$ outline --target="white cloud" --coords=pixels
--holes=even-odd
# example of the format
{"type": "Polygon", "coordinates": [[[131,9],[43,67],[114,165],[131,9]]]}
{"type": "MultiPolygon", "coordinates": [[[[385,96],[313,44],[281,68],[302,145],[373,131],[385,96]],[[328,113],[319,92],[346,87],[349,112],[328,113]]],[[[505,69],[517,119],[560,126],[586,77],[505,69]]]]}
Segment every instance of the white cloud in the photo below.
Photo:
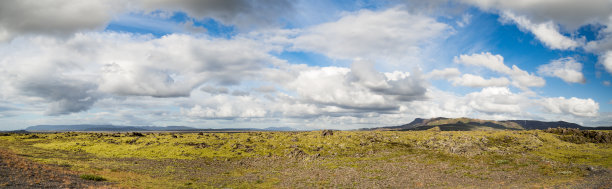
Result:
{"type": "Polygon", "coordinates": [[[612,50],[607,52],[601,56],[600,57],[600,64],[602,64],[607,72],[612,74],[612,50]]]}
{"type": "Polygon", "coordinates": [[[293,39],[293,48],[297,50],[306,50],[321,53],[333,58],[351,60],[357,58],[363,58],[375,60],[389,58],[394,58],[419,55],[420,47],[435,38],[444,38],[451,30],[450,26],[423,15],[412,14],[399,7],[395,7],[387,10],[374,12],[369,10],[363,10],[353,13],[347,13],[342,18],[335,22],[326,23],[303,30],[300,35],[293,39]]]}
{"type": "Polygon", "coordinates": [[[562,79],[568,83],[585,83],[586,80],[582,73],[582,63],[577,62],[574,58],[569,57],[565,58],[562,58],[551,61],[551,63],[542,65],[538,67],[538,74],[551,77],[558,77],[562,79]]]}
{"type": "Polygon", "coordinates": [[[36,77],[34,78],[30,77],[20,82],[17,87],[21,90],[21,95],[25,95],[43,98],[50,103],[46,113],[48,115],[58,115],[89,110],[98,99],[98,95],[95,90],[96,86],[95,84],[72,79],[68,79],[59,77],[51,77],[36,77]]]}
{"type": "Polygon", "coordinates": [[[461,75],[461,72],[456,68],[446,68],[442,70],[438,70],[436,69],[432,71],[426,75],[427,78],[438,79],[448,79],[455,78],[461,75]]]}
{"type": "Polygon", "coordinates": [[[598,115],[599,105],[598,103],[591,99],[583,99],[572,97],[568,99],[561,97],[556,98],[545,98],[541,99],[539,103],[548,111],[552,113],[561,114],[571,114],[576,116],[589,117],[594,117],[598,115]]]}
{"type": "Polygon", "coordinates": [[[512,68],[512,74],[511,72],[510,76],[512,79],[512,85],[517,87],[523,90],[528,90],[528,87],[543,87],[546,83],[546,81],[542,78],[523,70],[522,70],[515,65],[513,65],[512,68]]]}
{"type": "Polygon", "coordinates": [[[68,0],[49,1],[27,0],[6,0],[0,2],[0,33],[0,42],[6,41],[12,39],[17,36],[31,34],[33,35],[40,34],[60,36],[68,36],[78,31],[103,29],[105,24],[109,22],[114,17],[112,16],[125,8],[120,5],[119,1],[93,0],[88,1],[68,0]]]}
{"type": "Polygon", "coordinates": [[[465,74],[460,77],[459,77],[452,79],[453,85],[457,85],[471,87],[501,87],[506,86],[511,83],[510,82],[507,78],[503,77],[486,79],[480,76],[469,74],[465,74]]]}
{"type": "Polygon", "coordinates": [[[7,91],[12,91],[13,96],[23,95],[42,98],[49,102],[49,114],[62,114],[87,110],[102,94],[151,96],[158,97],[170,97],[189,96],[192,90],[206,82],[219,85],[235,85],[247,78],[258,77],[258,71],[265,66],[280,61],[267,53],[269,49],[250,40],[239,38],[230,40],[201,38],[190,36],[173,34],[158,38],[136,35],[112,33],[82,33],[65,40],[45,37],[22,38],[0,46],[1,52],[0,64],[2,72],[8,74],[0,76],[6,81],[7,91]]]}
{"type": "Polygon", "coordinates": [[[508,87],[487,87],[479,91],[470,93],[462,96],[432,88],[427,94],[428,97],[426,101],[413,101],[400,108],[400,112],[407,116],[411,116],[436,117],[440,116],[453,117],[478,117],[482,119],[494,119],[498,120],[515,119],[527,119],[548,120],[552,121],[561,120],[579,123],[584,122],[591,122],[590,119],[599,115],[599,104],[591,99],[582,99],[574,97],[568,98],[563,97],[551,98],[539,96],[529,92],[517,93],[513,93],[508,87]]]}
{"type": "Polygon", "coordinates": [[[570,30],[574,30],[583,25],[596,22],[605,22],[611,14],[612,4],[609,0],[590,0],[586,1],[564,0],[516,0],[512,1],[500,0],[462,0],[463,2],[477,6],[484,10],[489,10],[493,11],[497,10],[502,11],[511,11],[516,14],[521,15],[525,15],[535,22],[541,23],[553,20],[565,26],[570,30]]]}
{"type": "MultiPolygon", "coordinates": [[[[304,28],[276,29],[267,26],[275,26],[294,13],[293,1],[277,1],[273,2],[165,0],[139,1],[31,1],[0,1],[0,42],[0,47],[0,122],[14,124],[58,124],[67,122],[142,125],[180,125],[224,127],[231,123],[237,127],[293,126],[315,128],[352,128],[400,124],[405,123],[416,117],[474,117],[495,119],[537,117],[543,111],[559,117],[593,116],[598,114],[598,105],[592,99],[564,98],[544,98],[527,91],[529,87],[544,86],[545,80],[515,66],[505,66],[503,56],[486,53],[457,56],[454,61],[467,65],[485,67],[501,75],[492,77],[474,74],[463,74],[456,68],[434,70],[424,76],[416,69],[410,72],[381,69],[391,62],[399,62],[404,70],[429,57],[424,55],[438,41],[455,32],[449,25],[411,7],[398,7],[373,11],[369,10],[341,13],[338,20],[304,28]],[[168,19],[175,11],[184,11],[189,18],[183,23],[185,27],[194,26],[193,20],[212,18],[223,24],[236,26],[239,30],[259,27],[264,29],[234,35],[228,39],[199,35],[173,34],[158,38],[154,36],[99,31],[110,21],[118,23],[129,14],[141,15],[149,20],[168,19]],[[325,67],[292,64],[273,56],[284,51],[308,51],[322,54],[332,59],[343,59],[354,61],[350,67],[331,66],[325,67]],[[425,79],[446,79],[457,85],[484,88],[464,95],[458,95],[429,86],[425,79]],[[45,115],[61,115],[17,122],[9,117],[18,115],[39,116],[45,115]],[[509,83],[526,91],[522,93],[513,93],[508,87],[509,83]]],[[[556,48],[575,48],[571,38],[562,35],[555,19],[543,19],[518,11],[514,12],[521,28],[530,31],[549,46],[556,48]]],[[[470,14],[464,14],[457,23],[460,28],[470,23],[470,14]]],[[[596,46],[600,49],[607,48],[601,40],[596,46]]],[[[606,67],[607,60],[603,55],[599,61],[606,67]]],[[[166,32],[174,32],[182,29],[167,28],[166,32]]],[[[559,68],[551,63],[545,68],[559,68]]],[[[171,27],[184,27],[179,23],[171,27]]],[[[568,70],[577,70],[572,65],[568,70]]]]}
{"type": "Polygon", "coordinates": [[[603,81],[602,84],[606,86],[610,86],[611,84],[611,82],[609,81],[603,81]]]}
{"type": "Polygon", "coordinates": [[[426,90],[425,83],[422,79],[419,72],[415,71],[411,74],[407,72],[396,71],[388,73],[381,73],[376,71],[373,63],[368,61],[358,60],[351,65],[351,71],[349,78],[353,84],[365,86],[372,91],[380,94],[384,94],[388,96],[395,96],[396,99],[404,101],[409,101],[422,98],[426,90]]]}
{"type": "MultiPolygon", "coordinates": [[[[75,33],[86,31],[104,30],[106,24],[117,18],[122,14],[135,13],[144,13],[156,18],[166,18],[178,11],[185,12],[188,16],[200,20],[212,18],[226,25],[233,25],[247,29],[265,26],[279,25],[281,18],[290,18],[294,8],[294,2],[283,0],[256,2],[245,0],[208,0],[204,1],[194,0],[144,0],[134,1],[112,0],[90,0],[86,1],[74,0],[39,1],[35,0],[6,0],[0,2],[0,38],[0,42],[11,40],[17,36],[42,34],[55,36],[68,37],[75,33]]],[[[203,31],[201,27],[194,27],[188,20],[183,26],[187,30],[203,31]]],[[[128,24],[149,24],[133,20],[128,24]]],[[[122,23],[127,21],[119,19],[122,23]]],[[[164,30],[166,28],[156,28],[164,30]]]]}
{"type": "Polygon", "coordinates": [[[142,42],[112,45],[108,47],[106,63],[103,71],[103,80],[100,86],[101,91],[130,95],[144,95],[165,97],[178,96],[188,96],[191,90],[204,82],[214,82],[225,85],[238,84],[243,78],[253,76],[264,65],[275,61],[265,50],[248,40],[235,39],[237,40],[204,39],[181,35],[171,35],[158,39],[142,42]],[[234,52],[242,52],[237,54],[234,52]]]}
{"type": "Polygon", "coordinates": [[[348,79],[348,75],[351,70],[346,68],[334,67],[324,67],[301,71],[295,80],[290,83],[287,87],[297,93],[302,98],[312,103],[330,105],[347,108],[348,109],[395,109],[396,105],[380,94],[373,93],[370,89],[361,85],[352,84],[348,79]]]}
{"type": "Polygon", "coordinates": [[[483,10],[499,13],[505,20],[515,22],[521,29],[530,31],[541,41],[548,47],[552,49],[571,50],[582,46],[587,52],[593,52],[599,55],[600,62],[603,62],[606,51],[612,51],[612,11],[612,2],[608,0],[593,0],[585,1],[563,0],[552,1],[548,0],[518,0],[514,1],[494,0],[463,0],[465,3],[477,6],[483,10]],[[589,25],[603,26],[597,35],[597,39],[588,42],[584,45],[585,37],[569,37],[561,33],[577,33],[578,28],[589,25]]]}
{"type": "Polygon", "coordinates": [[[597,23],[603,26],[605,26],[598,31],[598,36],[597,40],[589,41],[584,48],[586,51],[596,53],[601,56],[599,56],[600,61],[602,61],[603,57],[608,51],[612,51],[612,12],[609,17],[608,22],[601,23],[597,23]]]}
{"type": "Polygon", "coordinates": [[[465,27],[465,26],[470,24],[472,16],[471,14],[467,13],[466,13],[461,16],[461,20],[459,20],[455,23],[457,23],[457,26],[461,27],[465,27]]]}
{"type": "Polygon", "coordinates": [[[484,52],[479,54],[463,55],[454,58],[454,62],[473,66],[481,66],[500,73],[510,76],[512,85],[519,88],[523,90],[529,90],[528,87],[541,87],[545,85],[545,80],[542,78],[529,73],[519,68],[515,65],[510,68],[504,64],[504,58],[500,55],[493,55],[488,52],[484,52]]]}
{"type": "Polygon", "coordinates": [[[241,97],[228,99],[226,96],[214,96],[216,103],[211,104],[205,107],[198,105],[193,106],[191,109],[181,109],[181,113],[188,116],[193,117],[201,118],[222,119],[247,118],[261,117],[265,117],[267,113],[266,109],[255,102],[255,100],[250,97],[241,97]]]}
{"type": "Polygon", "coordinates": [[[457,95],[450,92],[440,90],[435,88],[430,88],[427,93],[427,100],[419,101],[412,101],[407,104],[400,107],[400,111],[403,115],[399,116],[406,117],[410,117],[413,119],[417,117],[425,118],[440,117],[467,117],[473,114],[476,110],[468,106],[465,103],[462,97],[457,95]]]}
{"type": "Polygon", "coordinates": [[[268,25],[275,25],[279,23],[280,19],[287,16],[294,11],[294,2],[287,0],[263,1],[257,2],[246,0],[207,0],[203,1],[199,0],[139,0],[134,3],[150,12],[161,10],[169,12],[180,11],[184,11],[188,15],[197,19],[212,18],[221,22],[227,25],[235,25],[244,28],[258,27],[268,25]]]}
{"type": "Polygon", "coordinates": [[[506,74],[511,74],[512,70],[504,64],[504,58],[500,55],[493,55],[489,52],[483,52],[479,54],[464,55],[464,54],[454,58],[454,63],[460,63],[473,66],[482,66],[494,71],[506,74]]]}
{"type": "Polygon", "coordinates": [[[489,87],[483,89],[479,92],[470,93],[465,96],[467,104],[476,110],[487,113],[503,113],[518,114],[525,110],[524,108],[526,104],[522,104],[528,101],[524,95],[516,94],[512,93],[508,88],[504,87],[489,87]]]}
{"type": "Polygon", "coordinates": [[[573,39],[563,35],[559,32],[559,28],[551,21],[546,22],[537,24],[532,23],[530,20],[523,16],[518,16],[511,12],[503,12],[502,17],[507,20],[514,22],[522,29],[527,30],[533,33],[537,39],[544,43],[547,47],[552,49],[567,50],[572,50],[578,47],[583,45],[585,39],[573,39]]]}
{"type": "MultiPolygon", "coordinates": [[[[394,111],[398,109],[398,103],[406,101],[412,101],[424,98],[426,90],[426,84],[417,73],[395,72],[382,73],[374,70],[373,63],[366,61],[357,61],[352,64],[351,68],[333,67],[294,67],[299,71],[281,71],[284,72],[295,72],[295,76],[288,82],[282,82],[278,83],[287,91],[292,91],[291,99],[300,102],[296,104],[313,104],[321,108],[332,108],[322,112],[336,112],[340,111],[357,112],[377,112],[394,111]]],[[[297,102],[290,102],[294,104],[297,102]]]]}
{"type": "Polygon", "coordinates": [[[205,86],[200,88],[201,91],[209,93],[213,95],[222,94],[228,94],[229,92],[229,90],[225,87],[217,87],[209,85],[205,86]]]}

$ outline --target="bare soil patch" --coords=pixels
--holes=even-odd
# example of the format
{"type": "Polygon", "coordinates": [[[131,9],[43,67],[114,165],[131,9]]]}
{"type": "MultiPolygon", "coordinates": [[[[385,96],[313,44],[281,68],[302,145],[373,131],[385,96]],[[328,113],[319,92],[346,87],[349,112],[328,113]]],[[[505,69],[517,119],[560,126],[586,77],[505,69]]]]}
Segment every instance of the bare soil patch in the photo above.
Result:
{"type": "Polygon", "coordinates": [[[5,149],[0,149],[0,188],[113,188],[110,182],[100,182],[84,180],[79,177],[77,173],[61,167],[36,163],[5,149]]]}

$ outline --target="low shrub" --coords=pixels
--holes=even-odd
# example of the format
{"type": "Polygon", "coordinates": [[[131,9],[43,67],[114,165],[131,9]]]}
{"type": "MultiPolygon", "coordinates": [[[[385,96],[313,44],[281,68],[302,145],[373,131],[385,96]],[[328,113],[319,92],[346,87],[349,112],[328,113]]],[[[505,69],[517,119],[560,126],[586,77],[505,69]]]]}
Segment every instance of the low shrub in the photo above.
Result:
{"type": "Polygon", "coordinates": [[[80,175],[80,179],[81,178],[85,180],[100,181],[104,181],[108,180],[100,176],[96,175],[86,174],[82,174],[84,175],[80,175]]]}
{"type": "Polygon", "coordinates": [[[599,131],[587,130],[583,130],[568,128],[550,128],[543,131],[550,133],[556,134],[561,136],[558,136],[561,140],[578,144],[587,143],[587,142],[594,143],[612,143],[612,133],[610,132],[599,131]]]}

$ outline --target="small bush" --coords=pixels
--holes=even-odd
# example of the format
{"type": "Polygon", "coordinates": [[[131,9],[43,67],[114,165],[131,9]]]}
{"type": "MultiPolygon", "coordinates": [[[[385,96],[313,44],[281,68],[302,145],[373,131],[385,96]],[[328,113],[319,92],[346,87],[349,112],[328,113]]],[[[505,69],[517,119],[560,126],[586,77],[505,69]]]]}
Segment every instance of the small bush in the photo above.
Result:
{"type": "Polygon", "coordinates": [[[587,130],[583,130],[567,128],[548,128],[545,132],[551,133],[559,135],[558,138],[564,141],[580,144],[587,143],[587,142],[594,143],[612,143],[612,133],[600,131],[587,130]]]}
{"type": "Polygon", "coordinates": [[[141,133],[137,132],[133,132],[129,135],[135,137],[144,137],[145,135],[141,133]]]}
{"type": "Polygon", "coordinates": [[[41,138],[37,135],[33,134],[33,135],[28,136],[30,137],[26,137],[26,139],[36,139],[41,138]]]}
{"type": "Polygon", "coordinates": [[[508,164],[511,162],[509,160],[499,159],[501,160],[497,160],[496,159],[495,164],[508,164]]]}
{"type": "Polygon", "coordinates": [[[100,176],[96,175],[84,174],[85,175],[80,175],[80,179],[81,178],[85,180],[100,181],[106,181],[106,179],[100,176]]]}
{"type": "Polygon", "coordinates": [[[322,130],[321,136],[325,137],[326,136],[333,136],[333,134],[334,134],[332,130],[322,130]]]}

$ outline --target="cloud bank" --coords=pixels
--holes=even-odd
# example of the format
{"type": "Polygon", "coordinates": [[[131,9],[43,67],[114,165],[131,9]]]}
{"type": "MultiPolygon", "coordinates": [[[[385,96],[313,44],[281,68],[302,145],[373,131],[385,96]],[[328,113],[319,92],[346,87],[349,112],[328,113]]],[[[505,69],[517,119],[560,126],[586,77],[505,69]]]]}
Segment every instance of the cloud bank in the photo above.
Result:
{"type": "MultiPolygon", "coordinates": [[[[304,128],[335,128],[344,129],[405,123],[417,117],[474,117],[486,119],[556,119],[561,117],[568,121],[587,122],[608,114],[600,112],[607,104],[601,102],[600,98],[560,94],[548,95],[547,79],[558,78],[569,84],[588,85],[586,70],[594,66],[577,56],[564,55],[542,62],[530,62],[525,59],[505,60],[504,56],[517,56],[507,51],[492,49],[446,49],[447,40],[471,25],[478,14],[464,13],[455,19],[442,16],[404,4],[367,9],[344,10],[336,14],[336,18],[302,26],[291,22],[298,19],[300,2],[282,0],[255,2],[241,0],[223,1],[162,0],[142,1],[9,1],[0,2],[0,91],[0,122],[22,126],[71,122],[92,123],[174,125],[188,125],[200,127],[249,127],[290,126],[304,128]],[[158,36],[151,34],[126,31],[113,31],[106,26],[129,14],[138,14],[149,19],[202,28],[211,20],[221,28],[233,28],[229,35],[217,36],[206,32],[176,32],[158,36]],[[176,15],[186,17],[176,22],[176,15]],[[443,57],[454,52],[450,58],[443,57]]],[[[603,70],[612,73],[611,27],[600,29],[597,38],[589,40],[571,33],[581,26],[596,23],[610,27],[610,3],[598,0],[590,3],[535,1],[466,1],[461,2],[500,16],[501,24],[514,25],[523,32],[529,33],[549,51],[593,53],[603,70]],[[569,17],[563,14],[571,6],[576,14],[569,17]]],[[[424,3],[432,9],[445,3],[424,3]]],[[[596,123],[610,122],[601,117],[596,123]]],[[[596,81],[600,85],[606,85],[604,81],[596,81]]]]}

